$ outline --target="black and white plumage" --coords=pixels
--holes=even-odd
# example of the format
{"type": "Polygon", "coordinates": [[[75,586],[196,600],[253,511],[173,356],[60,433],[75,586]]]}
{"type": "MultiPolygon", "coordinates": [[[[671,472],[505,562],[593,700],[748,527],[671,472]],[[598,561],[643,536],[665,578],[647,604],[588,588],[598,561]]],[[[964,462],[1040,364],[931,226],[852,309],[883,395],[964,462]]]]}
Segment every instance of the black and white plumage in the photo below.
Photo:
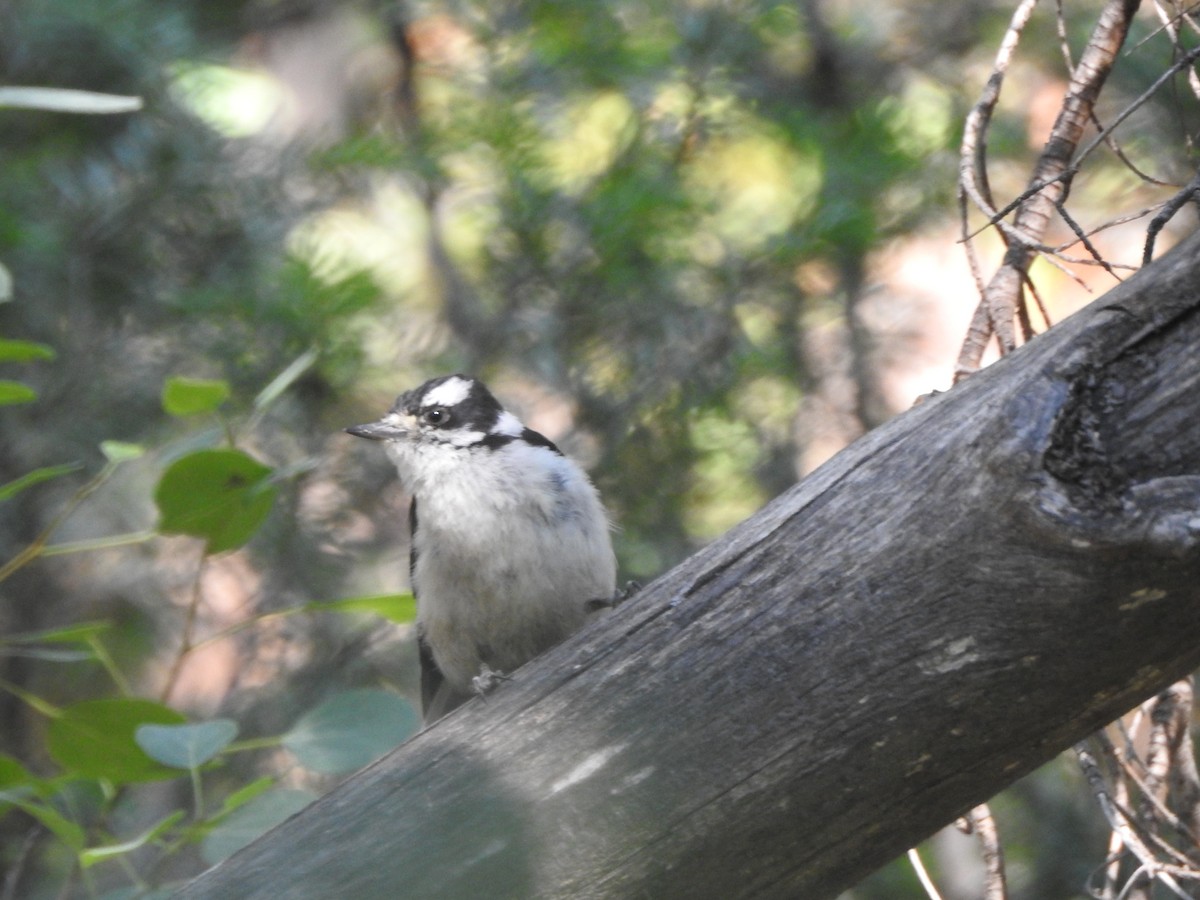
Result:
{"type": "Polygon", "coordinates": [[[430,723],[474,695],[482,678],[510,672],[580,629],[591,611],[613,598],[616,572],[607,519],[596,490],[581,469],[549,440],[505,411],[482,382],[462,374],[437,378],[401,395],[381,421],[345,429],[353,435],[382,441],[412,499],[410,577],[417,601],[424,718],[430,723]]]}

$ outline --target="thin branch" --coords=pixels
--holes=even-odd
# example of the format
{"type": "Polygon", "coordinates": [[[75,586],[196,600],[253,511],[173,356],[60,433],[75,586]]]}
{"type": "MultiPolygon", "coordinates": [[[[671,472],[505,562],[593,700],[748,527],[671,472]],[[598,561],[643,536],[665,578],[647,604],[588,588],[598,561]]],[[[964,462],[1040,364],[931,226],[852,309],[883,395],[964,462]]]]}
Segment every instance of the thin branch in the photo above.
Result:
{"type": "MultiPolygon", "coordinates": [[[[1141,865],[1127,883],[1117,899],[1128,898],[1130,891],[1136,888],[1138,879],[1148,877],[1151,882],[1157,881],[1178,896],[1189,900],[1190,895],[1183,891],[1176,879],[1200,880],[1200,872],[1188,865],[1177,865],[1163,862],[1145,841],[1150,840],[1161,850],[1173,850],[1154,835],[1144,832],[1128,809],[1114,801],[1095,758],[1083,743],[1074,746],[1079,763],[1103,813],[1115,835],[1119,836],[1121,842],[1138,860],[1141,865]]],[[[1107,749],[1112,751],[1112,745],[1108,742],[1107,749]]]]}
{"type": "Polygon", "coordinates": [[[990,216],[993,205],[986,172],[987,131],[998,102],[1003,81],[1023,31],[1031,16],[1037,0],[1024,0],[1013,15],[996,57],[991,74],[978,101],[967,116],[960,151],[960,190],[966,190],[978,207],[990,216]]]}
{"type": "MultiPolygon", "coordinates": [[[[1168,808],[1163,801],[1154,795],[1134,764],[1141,760],[1131,760],[1112,744],[1102,731],[1094,736],[1108,757],[1115,761],[1123,778],[1114,782],[1115,805],[1121,809],[1127,809],[1129,805],[1128,797],[1129,793],[1126,781],[1130,782],[1140,791],[1163,821],[1181,834],[1190,837],[1190,832],[1185,823],[1168,808]]],[[[1176,859],[1183,864],[1188,861],[1176,854],[1176,859]]]]}
{"type": "Polygon", "coordinates": [[[1146,235],[1146,241],[1143,252],[1143,265],[1148,264],[1152,259],[1156,240],[1160,231],[1189,200],[1195,201],[1200,200],[1200,171],[1196,176],[1182,189],[1166,202],[1160,212],[1152,219],[1147,228],[1146,235]]]}
{"type": "Polygon", "coordinates": [[[192,585],[192,589],[184,620],[180,645],[169,671],[160,695],[160,702],[167,703],[176,686],[186,659],[195,648],[193,641],[195,623],[203,596],[203,578],[208,558],[206,546],[202,554],[192,585]]]}
{"type": "Polygon", "coordinates": [[[984,900],[1007,900],[1007,893],[1003,852],[995,822],[987,804],[979,804],[967,814],[973,830],[979,839],[985,866],[985,881],[984,900]]]}
{"type": "Polygon", "coordinates": [[[50,540],[70,515],[93,493],[106,482],[115,470],[118,463],[108,462],[98,474],[78,489],[54,516],[49,523],[30,543],[4,564],[0,566],[0,582],[4,581],[21,568],[44,554],[50,540]]]}
{"type": "MultiPolygon", "coordinates": [[[[1038,251],[1032,245],[1041,242],[1058,201],[1066,191],[1067,174],[1073,167],[1075,154],[1099,94],[1128,32],[1129,25],[1137,6],[1136,0],[1108,0],[1072,77],[1058,117],[1030,178],[1030,188],[1037,188],[1016,210],[1011,229],[1004,229],[1011,242],[1002,264],[987,287],[980,303],[987,308],[987,317],[976,316],[959,355],[955,376],[957,380],[978,369],[987,340],[994,333],[1004,354],[1015,348],[1014,315],[1021,298],[1024,276],[1038,251]],[[1030,236],[1035,240],[1012,239],[1016,232],[1030,236]]],[[[982,132],[994,107],[1003,75],[994,70],[978,108],[987,112],[977,117],[978,124],[965,132],[960,167],[964,190],[983,196],[977,188],[978,172],[985,144],[982,132]]],[[[1011,25],[1004,44],[1015,46],[1016,35],[1011,25]]],[[[1013,20],[1024,13],[1026,22],[1028,15],[1024,3],[1013,20]]],[[[1011,54],[1010,46],[1004,59],[1006,66],[1011,54]]],[[[981,207],[990,215],[991,204],[981,207]]]]}
{"type": "Polygon", "coordinates": [[[906,854],[922,887],[925,891],[930,900],[942,900],[941,896],[924,865],[916,848],[910,848],[906,854]]]}
{"type": "Polygon", "coordinates": [[[1084,246],[1094,261],[1113,277],[1118,283],[1123,280],[1117,273],[1114,268],[1100,253],[1065,207],[1066,192],[1056,203],[1056,208],[1060,216],[1084,246]]]}

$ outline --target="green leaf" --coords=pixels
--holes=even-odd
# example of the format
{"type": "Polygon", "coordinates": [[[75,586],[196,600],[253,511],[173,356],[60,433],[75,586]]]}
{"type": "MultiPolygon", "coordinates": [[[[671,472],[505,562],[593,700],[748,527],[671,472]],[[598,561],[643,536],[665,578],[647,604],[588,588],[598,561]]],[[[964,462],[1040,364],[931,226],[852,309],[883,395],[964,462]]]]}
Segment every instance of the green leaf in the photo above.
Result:
{"type": "Polygon", "coordinates": [[[83,829],[51,808],[40,803],[36,803],[18,799],[11,799],[10,802],[35,819],[44,826],[72,850],[77,852],[83,849],[85,841],[85,835],[83,829]]]}
{"type": "Polygon", "coordinates": [[[141,97],[109,94],[73,89],[36,87],[0,87],[0,108],[9,107],[86,114],[103,114],[126,113],[140,110],[143,104],[141,97]]]}
{"type": "Polygon", "coordinates": [[[348,598],[330,601],[315,601],[304,605],[305,611],[318,612],[326,611],[348,613],[373,613],[400,624],[408,624],[416,620],[416,599],[410,592],[403,594],[387,594],[348,598]]]}
{"type": "Polygon", "coordinates": [[[112,628],[112,623],[102,620],[97,622],[79,623],[59,628],[15,634],[0,639],[0,644],[77,643],[86,643],[92,638],[112,628]]]}
{"type": "Polygon", "coordinates": [[[272,403],[312,366],[318,358],[318,352],[314,349],[309,349],[294,360],[265,387],[259,393],[255,398],[254,405],[257,409],[264,409],[272,403]]]}
{"type": "Polygon", "coordinates": [[[13,757],[6,754],[0,754],[0,791],[23,787],[31,787],[39,783],[38,779],[24,767],[20,761],[13,757]]]}
{"type": "Polygon", "coordinates": [[[282,742],[306,768],[326,774],[344,773],[360,768],[392,749],[418,729],[419,719],[411,704],[396,694],[379,689],[356,689],[334,695],[303,716],[282,738],[282,742]]]}
{"type": "Polygon", "coordinates": [[[201,848],[201,855],[207,864],[214,866],[270,829],[301,810],[317,798],[314,794],[299,790],[280,789],[267,792],[253,799],[231,815],[205,838],[201,848]]]}
{"type": "Polygon", "coordinates": [[[195,769],[212,759],[237,737],[238,725],[230,719],[215,719],[210,721],[177,725],[140,725],[135,733],[135,741],[150,757],[168,766],[185,769],[195,769]]]}
{"type": "Polygon", "coordinates": [[[47,345],[30,341],[18,340],[0,339],[0,362],[26,362],[38,360],[52,360],[56,356],[54,349],[47,345]]]}
{"type": "Polygon", "coordinates": [[[14,480],[0,486],[0,502],[7,500],[24,490],[40,483],[54,479],[79,470],[82,466],[79,462],[45,467],[34,470],[14,480]]]}
{"type": "Polygon", "coordinates": [[[0,406],[32,402],[37,399],[37,392],[20,382],[5,380],[0,380],[0,406]]]}
{"type": "Polygon", "coordinates": [[[134,736],[138,727],[144,724],[179,724],[186,721],[181,714],[159,703],[136,699],[106,699],[82,701],[65,709],[59,717],[51,720],[47,735],[47,747],[51,756],[59,765],[72,774],[90,778],[106,779],[119,784],[178,776],[178,771],[165,768],[148,756],[137,744],[134,736]]]}
{"type": "Polygon", "coordinates": [[[228,795],[223,802],[222,808],[215,816],[224,817],[231,814],[272,787],[275,783],[275,779],[270,776],[263,776],[258,779],[228,795]]]}
{"type": "Polygon", "coordinates": [[[101,442],[100,449],[110,463],[116,464],[139,458],[145,453],[145,449],[140,445],[126,442],[107,440],[101,442]]]}
{"type": "Polygon", "coordinates": [[[177,460],[164,473],[155,490],[155,501],[160,513],[159,530],[166,533],[185,534],[206,539],[210,554],[240,547],[251,537],[269,513],[277,490],[268,480],[273,470],[240,451],[217,449],[196,451],[177,460]]]}
{"type": "Polygon", "coordinates": [[[89,868],[99,862],[131,852],[156,839],[168,830],[186,814],[183,810],[175,810],[142,834],[130,840],[120,843],[84,849],[79,855],[80,864],[84,869],[89,868]]]}
{"type": "Polygon", "coordinates": [[[6,650],[0,644],[0,656],[41,660],[46,662],[57,663],[68,663],[94,660],[96,657],[94,652],[90,650],[74,650],[38,647],[11,647],[6,650]]]}
{"type": "Polygon", "coordinates": [[[162,406],[168,414],[178,417],[187,417],[212,412],[219,408],[230,396],[230,387],[227,381],[172,376],[164,384],[162,395],[162,406]]]}

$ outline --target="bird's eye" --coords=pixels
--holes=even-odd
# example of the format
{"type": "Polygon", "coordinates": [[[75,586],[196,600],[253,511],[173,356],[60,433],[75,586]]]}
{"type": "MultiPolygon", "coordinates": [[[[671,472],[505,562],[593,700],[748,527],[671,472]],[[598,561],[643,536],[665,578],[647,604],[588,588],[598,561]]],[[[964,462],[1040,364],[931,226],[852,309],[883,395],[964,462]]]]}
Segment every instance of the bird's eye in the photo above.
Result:
{"type": "Polygon", "coordinates": [[[443,407],[434,407],[424,411],[421,416],[423,421],[427,424],[433,426],[440,426],[446,424],[450,418],[450,414],[448,410],[443,407]]]}

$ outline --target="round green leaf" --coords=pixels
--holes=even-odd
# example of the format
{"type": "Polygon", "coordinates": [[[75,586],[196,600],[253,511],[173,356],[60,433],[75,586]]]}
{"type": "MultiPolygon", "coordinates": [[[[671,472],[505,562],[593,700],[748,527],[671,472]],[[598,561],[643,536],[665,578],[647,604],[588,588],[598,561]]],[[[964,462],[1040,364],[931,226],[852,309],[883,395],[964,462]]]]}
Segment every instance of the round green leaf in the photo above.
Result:
{"type": "Polygon", "coordinates": [[[37,392],[23,383],[7,380],[0,380],[0,406],[32,402],[37,399],[37,392]]]}
{"type": "Polygon", "coordinates": [[[238,809],[206,836],[201,847],[201,855],[209,865],[217,864],[273,827],[301,810],[317,798],[310,792],[291,789],[270,790],[256,797],[238,809]]]}
{"type": "Polygon", "coordinates": [[[216,719],[211,721],[178,725],[161,725],[149,724],[139,726],[135,732],[135,741],[150,757],[168,766],[185,769],[195,769],[212,759],[236,738],[239,728],[234,721],[227,719],[216,719]]]}
{"type": "Polygon", "coordinates": [[[137,728],[144,724],[179,724],[185,720],[181,714],[163,705],[145,699],[102,699],[83,701],[65,709],[60,717],[51,720],[48,730],[47,744],[51,757],[68,773],[90,778],[104,778],[119,784],[176,776],[177,772],[163,767],[148,756],[137,744],[134,737],[137,728]]]}
{"type": "Polygon", "coordinates": [[[180,377],[171,377],[163,384],[162,403],[165,412],[177,417],[186,417],[211,412],[220,407],[230,395],[230,387],[226,381],[180,377]]]}
{"type": "Polygon", "coordinates": [[[281,740],[306,768],[326,774],[336,774],[355,770],[369,763],[390,750],[418,729],[419,719],[411,704],[399,696],[388,691],[373,689],[356,689],[334,695],[303,716],[281,740]]]}
{"type": "Polygon", "coordinates": [[[217,449],[196,451],[176,460],[164,473],[155,490],[155,501],[160,513],[159,530],[165,533],[184,534],[206,539],[210,554],[240,547],[252,536],[269,513],[277,489],[268,482],[273,470],[240,451],[217,449]]]}

